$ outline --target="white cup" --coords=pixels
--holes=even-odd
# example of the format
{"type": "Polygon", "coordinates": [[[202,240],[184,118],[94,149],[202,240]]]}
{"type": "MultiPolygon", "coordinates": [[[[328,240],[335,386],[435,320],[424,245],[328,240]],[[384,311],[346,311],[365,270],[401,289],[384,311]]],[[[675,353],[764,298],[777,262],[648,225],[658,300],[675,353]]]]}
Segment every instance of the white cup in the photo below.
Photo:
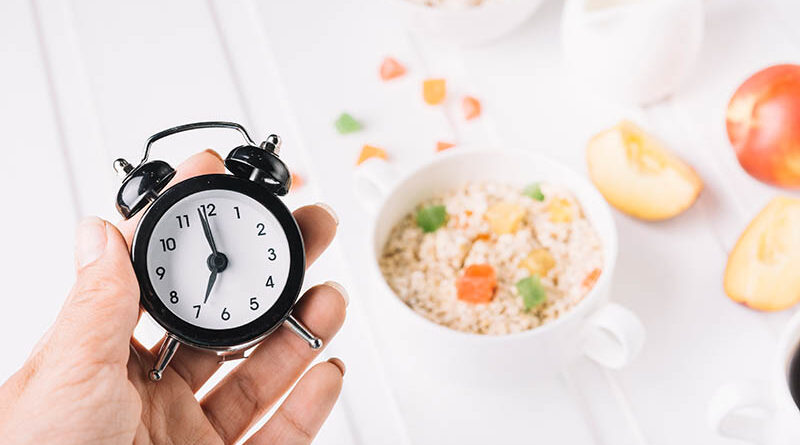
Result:
{"type": "Polygon", "coordinates": [[[642,347],[646,333],[639,319],[627,309],[609,301],[609,290],[617,254],[617,234],[609,208],[597,191],[585,179],[568,168],[544,156],[524,151],[498,150],[472,150],[461,147],[437,155],[436,159],[398,178],[390,164],[380,159],[369,159],[356,172],[356,191],[365,206],[374,212],[368,235],[371,252],[370,271],[375,283],[375,297],[380,326],[392,354],[407,358],[398,362],[417,362],[416,368],[410,367],[409,372],[433,373],[455,381],[492,386],[508,384],[533,383],[536,377],[557,374],[571,361],[584,354],[608,368],[620,368],[629,363],[642,347]],[[379,267],[378,260],[392,228],[422,201],[461,186],[470,181],[493,181],[521,186],[538,181],[562,184],[573,192],[602,241],[604,261],[603,272],[593,288],[580,303],[557,319],[529,331],[499,336],[472,334],[451,329],[435,323],[418,314],[401,301],[386,282],[379,267]]]}
{"type": "Polygon", "coordinates": [[[770,382],[751,381],[728,384],[718,389],[709,406],[709,424],[721,436],[742,440],[750,443],[776,445],[800,444],[800,409],[793,399],[789,387],[790,365],[800,343],[800,312],[792,317],[781,337],[775,356],[770,366],[770,382]]]}

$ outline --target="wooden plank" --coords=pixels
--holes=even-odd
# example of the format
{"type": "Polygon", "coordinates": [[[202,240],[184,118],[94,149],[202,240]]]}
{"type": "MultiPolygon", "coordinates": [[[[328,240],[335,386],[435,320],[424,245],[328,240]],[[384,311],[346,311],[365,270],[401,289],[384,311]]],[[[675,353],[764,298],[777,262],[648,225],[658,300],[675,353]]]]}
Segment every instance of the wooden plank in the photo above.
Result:
{"type": "MultiPolygon", "coordinates": [[[[307,183],[299,192],[290,194],[286,199],[293,207],[320,200],[320,190],[326,186],[315,179],[322,166],[309,156],[305,138],[299,130],[294,115],[294,109],[288,99],[279,65],[271,49],[277,42],[269,38],[265,30],[265,22],[259,20],[259,6],[252,1],[232,2],[210,1],[210,6],[226,52],[230,68],[249,120],[263,133],[278,131],[283,139],[282,157],[291,167],[304,175],[307,183]]],[[[351,297],[346,323],[328,349],[325,354],[342,356],[348,367],[346,383],[336,412],[357,428],[347,430],[345,435],[339,425],[331,432],[331,425],[327,425],[318,438],[318,443],[367,443],[384,442],[387,437],[395,437],[397,443],[404,443],[405,432],[390,390],[384,381],[383,368],[379,361],[360,298],[356,295],[351,297]]],[[[345,266],[347,262],[339,244],[335,242],[321,259],[309,271],[307,283],[312,284],[331,279],[341,282],[351,289],[353,281],[351,273],[345,266]]]]}
{"type": "Polygon", "coordinates": [[[5,69],[0,77],[0,119],[5,148],[3,161],[0,165],[0,187],[5,191],[3,202],[3,220],[0,242],[11,256],[4,259],[4,310],[0,312],[0,335],[5,337],[4,359],[0,363],[0,382],[5,381],[24,361],[35,344],[53,321],[73,281],[72,263],[72,248],[77,210],[72,192],[74,188],[68,162],[64,152],[63,136],[53,102],[52,77],[42,53],[41,30],[36,8],[29,1],[13,0],[0,5],[0,51],[5,69]]]}

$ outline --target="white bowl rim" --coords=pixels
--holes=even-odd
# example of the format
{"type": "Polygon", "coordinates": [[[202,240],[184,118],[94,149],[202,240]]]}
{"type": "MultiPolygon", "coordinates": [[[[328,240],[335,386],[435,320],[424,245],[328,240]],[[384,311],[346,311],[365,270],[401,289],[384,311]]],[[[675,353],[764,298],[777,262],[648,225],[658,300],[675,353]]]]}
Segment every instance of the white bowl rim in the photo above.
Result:
{"type": "MultiPolygon", "coordinates": [[[[369,232],[370,266],[372,273],[378,280],[382,289],[387,293],[397,306],[402,307],[406,314],[430,326],[443,335],[467,341],[486,342],[500,342],[541,335],[556,328],[568,320],[586,312],[591,307],[590,302],[599,298],[598,290],[607,284],[610,290],[610,278],[615,270],[618,248],[618,236],[616,226],[609,206],[602,196],[588,180],[568,166],[544,154],[516,148],[497,149],[493,148],[478,148],[464,145],[440,154],[433,160],[414,167],[400,175],[392,185],[391,190],[382,200],[370,223],[369,232]],[[386,281],[375,257],[375,240],[377,233],[377,217],[382,213],[393,193],[403,184],[423,169],[434,168],[438,164],[444,164],[452,158],[471,155],[482,152],[490,153],[494,157],[506,155],[522,156],[539,160],[557,167],[572,175],[578,183],[583,183],[587,192],[598,205],[600,217],[606,219],[610,225],[610,235],[608,240],[603,239],[604,257],[604,268],[598,280],[588,294],[578,303],[557,318],[532,329],[510,334],[481,334],[457,330],[437,323],[416,312],[402,301],[386,281]]],[[[583,208],[585,203],[581,202],[583,208]]]]}

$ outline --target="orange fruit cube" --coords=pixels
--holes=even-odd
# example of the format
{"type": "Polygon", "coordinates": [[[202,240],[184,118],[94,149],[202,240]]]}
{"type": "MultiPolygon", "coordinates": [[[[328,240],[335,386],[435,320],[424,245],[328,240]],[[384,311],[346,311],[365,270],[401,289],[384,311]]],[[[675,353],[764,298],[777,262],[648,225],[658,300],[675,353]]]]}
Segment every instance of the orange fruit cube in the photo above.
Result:
{"type": "Polygon", "coordinates": [[[293,191],[303,186],[304,185],[304,181],[303,177],[298,174],[294,172],[291,172],[291,180],[290,191],[293,191]]]}
{"type": "Polygon", "coordinates": [[[469,303],[489,303],[493,298],[497,283],[495,271],[491,265],[487,264],[473,264],[466,268],[463,275],[456,280],[457,296],[458,299],[469,303]]]}
{"type": "Polygon", "coordinates": [[[439,141],[436,146],[436,152],[440,152],[453,147],[455,146],[455,144],[447,142],[439,141]]]}
{"type": "Polygon", "coordinates": [[[386,57],[383,61],[380,67],[380,75],[381,79],[385,81],[396,78],[402,76],[406,73],[405,67],[395,59],[391,57],[386,57]]]}
{"type": "Polygon", "coordinates": [[[430,105],[437,105],[442,103],[446,96],[446,83],[445,79],[426,79],[423,83],[423,97],[425,102],[430,105]]]}
{"type": "Polygon", "coordinates": [[[470,96],[465,96],[462,101],[462,109],[464,116],[466,120],[470,120],[478,117],[481,113],[481,105],[479,101],[475,98],[470,96]]]}
{"type": "Polygon", "coordinates": [[[388,155],[386,151],[381,148],[375,146],[369,145],[364,145],[360,153],[359,157],[357,161],[357,165],[359,165],[365,161],[370,158],[377,157],[383,159],[388,159],[388,155]]]}

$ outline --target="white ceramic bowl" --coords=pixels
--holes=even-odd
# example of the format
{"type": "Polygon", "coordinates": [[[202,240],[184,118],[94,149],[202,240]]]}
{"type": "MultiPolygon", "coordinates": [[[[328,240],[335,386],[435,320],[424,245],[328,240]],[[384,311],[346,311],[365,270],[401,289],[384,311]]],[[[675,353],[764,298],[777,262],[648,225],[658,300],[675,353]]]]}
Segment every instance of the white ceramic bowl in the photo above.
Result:
{"type": "Polygon", "coordinates": [[[383,338],[393,355],[415,358],[416,369],[472,384],[518,384],[536,376],[557,374],[567,363],[584,354],[607,367],[618,368],[628,364],[643,345],[644,329],[636,316],[626,309],[609,301],[609,290],[617,254],[617,234],[609,208],[603,199],[588,181],[568,168],[544,156],[525,151],[475,150],[460,147],[438,155],[433,161],[395,180],[390,164],[378,159],[368,160],[357,172],[356,190],[366,206],[375,212],[368,235],[371,257],[369,274],[374,282],[374,296],[383,338]],[[559,318],[532,330],[515,334],[494,336],[466,333],[439,325],[416,313],[399,299],[385,281],[378,265],[378,259],[393,226],[425,199],[459,187],[470,181],[494,181],[523,186],[537,180],[566,185],[574,194],[602,240],[604,260],[603,272],[592,290],[578,305],[559,318]]]}
{"type": "Polygon", "coordinates": [[[389,5],[403,18],[411,28],[419,30],[425,35],[454,44],[467,46],[480,44],[494,40],[512,31],[524,22],[540,5],[543,0],[489,0],[484,4],[478,6],[455,9],[451,8],[437,8],[420,5],[407,0],[387,0],[389,5]]]}

